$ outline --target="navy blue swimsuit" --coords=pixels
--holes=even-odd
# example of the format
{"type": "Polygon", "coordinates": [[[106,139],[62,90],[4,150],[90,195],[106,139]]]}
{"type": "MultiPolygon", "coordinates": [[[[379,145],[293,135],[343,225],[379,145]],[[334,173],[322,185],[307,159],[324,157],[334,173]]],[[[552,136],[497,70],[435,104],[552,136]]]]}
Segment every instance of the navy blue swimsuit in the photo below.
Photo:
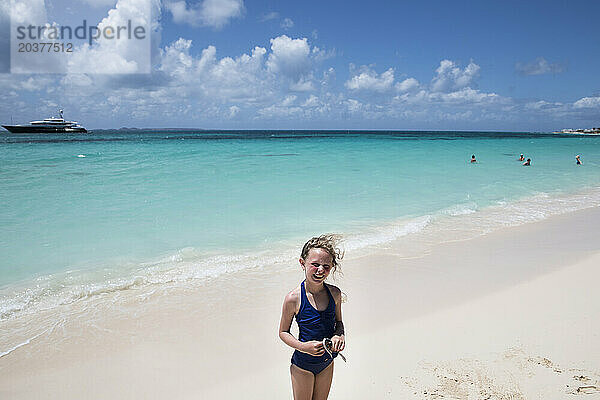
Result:
{"type": "MultiPolygon", "coordinates": [[[[304,342],[314,340],[321,341],[325,338],[331,338],[335,330],[335,301],[326,284],[325,286],[329,300],[327,308],[323,311],[316,310],[310,303],[306,295],[304,280],[301,285],[301,303],[299,311],[295,317],[299,328],[299,341],[304,342]]],[[[334,359],[326,352],[320,356],[314,356],[296,350],[293,354],[291,362],[300,368],[311,372],[316,375],[325,369],[334,359]]],[[[333,357],[337,357],[337,353],[333,353],[333,357]]]]}

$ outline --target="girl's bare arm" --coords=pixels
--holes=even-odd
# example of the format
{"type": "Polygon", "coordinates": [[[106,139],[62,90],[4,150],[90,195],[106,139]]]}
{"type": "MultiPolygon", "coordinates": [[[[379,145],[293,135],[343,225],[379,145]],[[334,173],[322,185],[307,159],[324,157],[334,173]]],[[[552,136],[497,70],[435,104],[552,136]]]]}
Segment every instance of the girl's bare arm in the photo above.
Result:
{"type": "Polygon", "coordinates": [[[299,299],[298,294],[292,291],[285,297],[283,305],[279,331],[279,336],[281,340],[289,346],[299,351],[310,354],[315,356],[319,356],[323,354],[325,350],[321,342],[317,341],[301,342],[290,333],[290,330],[293,319],[297,311],[299,299]]]}
{"type": "Polygon", "coordinates": [[[336,321],[334,334],[332,338],[333,348],[334,351],[342,351],[345,347],[345,330],[342,318],[342,299],[341,290],[335,286],[331,286],[332,295],[334,298],[336,305],[335,319],[336,321]]]}

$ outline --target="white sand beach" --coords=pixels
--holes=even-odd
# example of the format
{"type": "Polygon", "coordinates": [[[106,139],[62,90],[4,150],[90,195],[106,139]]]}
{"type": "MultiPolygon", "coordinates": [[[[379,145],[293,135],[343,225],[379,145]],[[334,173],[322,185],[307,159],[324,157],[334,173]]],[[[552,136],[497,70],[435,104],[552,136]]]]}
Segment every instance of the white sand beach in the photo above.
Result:
{"type": "MultiPolygon", "coordinates": [[[[593,208],[550,218],[543,221],[497,231],[479,238],[440,245],[424,257],[408,259],[395,255],[394,244],[369,250],[368,255],[348,253],[343,265],[344,275],[333,282],[348,296],[343,311],[347,334],[346,363],[337,359],[330,399],[539,399],[600,398],[600,292],[596,289],[600,278],[599,208],[593,208]]],[[[131,292],[110,308],[73,306],[72,318],[0,358],[0,398],[5,399],[243,399],[291,399],[289,360],[292,352],[277,337],[281,303],[285,294],[301,281],[302,276],[296,260],[289,260],[289,264],[278,269],[264,268],[220,276],[195,289],[176,289],[142,298],[131,292]],[[91,311],[99,314],[92,326],[88,322],[91,311]]],[[[2,327],[4,336],[16,328],[8,324],[2,327]]]]}

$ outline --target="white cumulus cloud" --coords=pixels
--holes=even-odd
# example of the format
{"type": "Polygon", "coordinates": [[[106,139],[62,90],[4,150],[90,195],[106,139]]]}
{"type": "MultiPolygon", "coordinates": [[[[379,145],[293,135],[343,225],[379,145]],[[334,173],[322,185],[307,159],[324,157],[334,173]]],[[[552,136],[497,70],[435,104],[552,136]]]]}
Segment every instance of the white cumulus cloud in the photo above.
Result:
{"type": "Polygon", "coordinates": [[[389,90],[392,86],[394,82],[394,72],[393,68],[389,68],[386,72],[379,74],[367,67],[363,67],[362,72],[350,78],[345,84],[346,87],[351,90],[367,90],[381,92],[389,90]]]}
{"type": "Polygon", "coordinates": [[[564,66],[560,64],[556,63],[549,63],[546,59],[542,57],[537,57],[534,61],[527,63],[522,63],[520,62],[515,65],[515,68],[518,73],[522,75],[539,75],[551,73],[560,73],[564,71],[564,66]]]}
{"type": "Polygon", "coordinates": [[[233,105],[234,106],[229,107],[229,118],[233,118],[237,115],[239,114],[240,110],[241,109],[237,106],[233,105]]]}
{"type": "Polygon", "coordinates": [[[459,90],[467,87],[471,87],[479,76],[480,67],[471,61],[463,70],[455,63],[449,60],[442,60],[439,67],[436,70],[436,75],[433,79],[431,85],[431,90],[435,92],[449,92],[459,90]]]}
{"type": "Polygon", "coordinates": [[[291,105],[296,101],[297,97],[296,95],[289,95],[285,97],[282,102],[281,105],[286,107],[291,105]]]}
{"type": "Polygon", "coordinates": [[[399,81],[396,85],[396,89],[401,92],[406,92],[415,90],[419,88],[419,82],[414,78],[408,78],[400,82],[399,81]]]}
{"type": "Polygon", "coordinates": [[[20,82],[21,88],[28,91],[39,91],[44,89],[44,87],[52,82],[51,78],[41,75],[31,76],[25,80],[20,82]]]}
{"type": "Polygon", "coordinates": [[[348,99],[345,104],[349,112],[353,113],[357,113],[361,111],[363,109],[363,105],[360,101],[353,99],[348,99]]]}
{"type": "Polygon", "coordinates": [[[284,18],[280,25],[283,29],[287,29],[286,30],[291,28],[294,26],[294,22],[292,19],[288,18],[284,18]]]}
{"type": "Polygon", "coordinates": [[[585,97],[580,99],[573,104],[574,108],[593,108],[597,107],[600,108],[600,97],[585,97]]]}
{"type": "Polygon", "coordinates": [[[43,25],[47,22],[46,12],[46,8],[44,0],[15,0],[9,1],[3,0],[2,9],[10,12],[10,16],[12,24],[22,24],[43,25]]]}
{"type": "MultiPolygon", "coordinates": [[[[181,76],[186,74],[192,68],[194,61],[192,57],[189,53],[189,51],[192,45],[192,40],[187,40],[180,37],[178,40],[165,48],[162,52],[162,60],[160,68],[163,71],[167,71],[172,75],[177,75],[181,76]]],[[[217,51],[212,46],[209,51],[217,51]]]]}
{"type": "Polygon", "coordinates": [[[457,104],[462,103],[484,105],[493,102],[501,102],[503,99],[495,93],[486,93],[470,88],[463,88],[463,89],[447,93],[435,92],[430,93],[429,96],[430,100],[437,101],[441,101],[447,103],[453,103],[457,104]]]}
{"type": "Polygon", "coordinates": [[[524,108],[529,110],[544,111],[556,111],[557,109],[564,108],[564,104],[557,102],[549,102],[542,100],[541,100],[533,102],[529,102],[525,104],[524,108]]]}
{"type": "Polygon", "coordinates": [[[220,28],[227,24],[232,19],[242,17],[244,10],[244,5],[243,0],[206,0],[191,6],[187,4],[185,0],[179,0],[177,1],[169,1],[165,3],[165,8],[172,14],[174,22],[188,24],[194,26],[208,26],[216,28],[220,28]]]}
{"type": "Polygon", "coordinates": [[[255,102],[272,93],[272,82],[267,79],[267,73],[263,63],[267,49],[257,46],[248,54],[243,54],[234,58],[230,57],[217,58],[217,49],[213,46],[209,46],[201,51],[199,56],[191,56],[192,41],[180,38],[161,51],[161,63],[157,69],[166,77],[165,82],[166,89],[173,92],[180,100],[187,97],[205,101],[215,101],[219,103],[234,102],[236,106],[242,105],[246,102],[250,103],[255,102]]]}
{"type": "Polygon", "coordinates": [[[268,56],[267,65],[268,69],[273,73],[282,75],[288,77],[297,82],[303,77],[307,75],[310,71],[311,65],[310,55],[311,51],[307,38],[297,39],[293,39],[285,35],[283,35],[270,40],[272,53],[268,56]]]}
{"type": "Polygon", "coordinates": [[[130,21],[132,27],[144,27],[143,39],[108,39],[101,35],[91,47],[86,43],[76,50],[68,62],[68,72],[73,73],[84,72],[105,74],[110,73],[120,74],[127,73],[149,73],[151,65],[151,42],[152,28],[154,24],[153,18],[158,19],[160,10],[158,1],[138,0],[118,0],[114,8],[108,11],[108,14],[97,26],[100,31],[107,29],[115,30],[119,27],[126,27],[130,21]]]}
{"type": "Polygon", "coordinates": [[[296,82],[292,82],[289,87],[290,89],[291,90],[299,92],[307,92],[315,90],[315,86],[310,78],[309,78],[304,79],[302,78],[296,82]]]}

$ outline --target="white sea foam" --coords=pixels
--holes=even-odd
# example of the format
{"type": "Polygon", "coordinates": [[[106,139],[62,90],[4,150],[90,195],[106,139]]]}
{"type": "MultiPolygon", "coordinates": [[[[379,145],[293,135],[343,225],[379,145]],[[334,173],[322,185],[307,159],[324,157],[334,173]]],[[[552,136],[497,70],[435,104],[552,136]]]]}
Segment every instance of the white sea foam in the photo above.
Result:
{"type": "Polygon", "coordinates": [[[23,341],[13,345],[9,347],[5,350],[0,350],[0,358],[1,358],[15,351],[20,348],[29,344],[36,339],[52,331],[59,325],[65,321],[61,319],[61,321],[53,323],[51,326],[32,336],[28,338],[23,341]]]}
{"type": "Polygon", "coordinates": [[[25,287],[6,289],[0,297],[0,321],[16,317],[23,313],[30,313],[62,306],[66,306],[78,301],[134,289],[148,290],[158,285],[183,285],[196,283],[228,273],[233,273],[241,270],[288,262],[295,258],[295,249],[280,249],[283,251],[262,251],[253,253],[226,255],[206,255],[192,248],[185,248],[172,255],[151,263],[143,263],[136,268],[121,272],[111,271],[110,274],[98,272],[81,272],[75,277],[73,273],[56,274],[38,278],[34,284],[25,287]]]}
{"type": "Polygon", "coordinates": [[[475,213],[478,209],[478,205],[474,202],[467,202],[469,203],[457,204],[452,206],[445,209],[441,211],[442,214],[446,214],[452,216],[465,215],[475,213]]]}
{"type": "MultiPolygon", "coordinates": [[[[158,289],[205,284],[215,277],[250,269],[289,265],[298,257],[300,243],[278,243],[253,252],[242,252],[235,254],[209,254],[188,246],[154,261],[91,272],[73,271],[41,277],[30,283],[3,289],[0,293],[0,321],[17,319],[25,315],[34,315],[42,310],[60,309],[81,301],[95,301],[132,290],[142,300],[158,289]]],[[[449,207],[428,215],[406,218],[366,228],[358,232],[345,232],[345,249],[350,254],[359,254],[361,249],[384,245],[394,241],[410,251],[406,255],[414,256],[443,241],[464,239],[489,232],[503,227],[519,225],[544,219],[550,216],[600,205],[600,187],[583,192],[569,195],[552,195],[542,193],[516,201],[499,201],[495,205],[479,209],[476,203],[471,201],[449,207]]],[[[16,345],[15,349],[28,343],[24,342],[16,345]]]]}
{"type": "Polygon", "coordinates": [[[29,338],[23,342],[17,344],[6,350],[2,352],[0,352],[0,358],[5,356],[11,353],[19,348],[24,346],[28,344],[33,340],[34,340],[43,334],[47,332],[45,331],[36,335],[31,338],[29,338]]]}
{"type": "Polygon", "coordinates": [[[364,232],[358,234],[354,234],[347,237],[344,243],[344,247],[348,251],[358,250],[366,247],[379,245],[391,242],[405,236],[416,233],[421,231],[431,223],[432,219],[432,215],[423,216],[408,220],[401,220],[364,232]]]}
{"type": "Polygon", "coordinates": [[[28,339],[25,341],[17,344],[5,351],[4,352],[0,352],[0,358],[7,355],[11,353],[17,349],[30,343],[31,341],[32,340],[36,338],[37,336],[36,335],[35,337],[28,339]]]}

